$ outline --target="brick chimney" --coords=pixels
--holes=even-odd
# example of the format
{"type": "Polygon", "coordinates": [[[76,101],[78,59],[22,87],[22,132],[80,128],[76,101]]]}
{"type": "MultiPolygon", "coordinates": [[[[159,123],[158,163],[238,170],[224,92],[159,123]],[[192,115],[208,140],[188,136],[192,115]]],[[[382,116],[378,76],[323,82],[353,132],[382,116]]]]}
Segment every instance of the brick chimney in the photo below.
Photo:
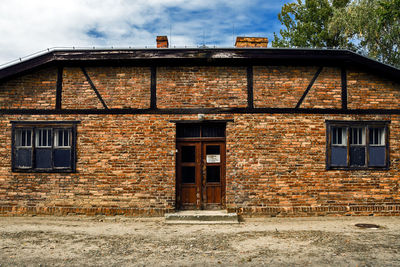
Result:
{"type": "Polygon", "coordinates": [[[169,47],[168,38],[167,36],[157,36],[156,39],[157,44],[157,48],[167,48],[169,47]]]}
{"type": "Polygon", "coordinates": [[[238,37],[236,38],[235,47],[241,48],[248,47],[246,48],[257,47],[261,47],[266,48],[268,45],[268,38],[262,37],[238,37]]]}

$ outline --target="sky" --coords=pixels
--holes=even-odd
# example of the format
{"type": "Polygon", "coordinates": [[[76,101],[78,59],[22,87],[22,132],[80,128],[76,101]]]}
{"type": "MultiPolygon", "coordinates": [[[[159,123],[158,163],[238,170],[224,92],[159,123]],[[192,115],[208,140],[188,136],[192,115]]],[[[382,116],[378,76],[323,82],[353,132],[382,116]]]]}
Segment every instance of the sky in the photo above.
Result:
{"type": "Polygon", "coordinates": [[[10,61],[50,48],[59,47],[133,48],[156,47],[156,35],[168,35],[170,47],[194,47],[204,45],[211,47],[233,47],[235,36],[268,37],[271,43],[274,32],[279,32],[281,25],[277,17],[283,5],[294,0],[0,0],[0,66],[10,61]]]}

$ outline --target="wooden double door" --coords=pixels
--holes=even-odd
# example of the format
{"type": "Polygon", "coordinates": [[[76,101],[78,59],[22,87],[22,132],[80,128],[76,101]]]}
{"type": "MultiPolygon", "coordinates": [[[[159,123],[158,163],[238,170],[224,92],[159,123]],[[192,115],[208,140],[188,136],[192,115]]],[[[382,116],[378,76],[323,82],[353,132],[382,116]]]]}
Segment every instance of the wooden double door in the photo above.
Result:
{"type": "Polygon", "coordinates": [[[217,141],[181,141],[177,143],[177,168],[176,172],[177,180],[177,209],[220,209],[224,207],[225,191],[225,142],[217,141]]]}

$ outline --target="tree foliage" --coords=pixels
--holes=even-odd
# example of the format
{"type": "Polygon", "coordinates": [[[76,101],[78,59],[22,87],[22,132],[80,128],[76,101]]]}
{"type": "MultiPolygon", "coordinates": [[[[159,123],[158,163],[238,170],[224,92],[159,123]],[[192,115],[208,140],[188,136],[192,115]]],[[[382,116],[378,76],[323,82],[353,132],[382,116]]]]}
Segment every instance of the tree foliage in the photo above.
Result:
{"type": "Polygon", "coordinates": [[[297,0],[297,2],[286,4],[282,7],[281,13],[278,14],[278,18],[285,28],[285,29],[280,30],[280,38],[275,32],[272,44],[275,47],[348,47],[348,42],[340,31],[335,32],[329,31],[329,26],[330,20],[336,9],[342,9],[347,6],[350,0],[335,0],[331,1],[327,0],[305,0],[305,3],[301,0],[297,0]]]}
{"type": "Polygon", "coordinates": [[[284,5],[278,17],[284,27],[280,32],[280,36],[274,33],[274,39],[272,43],[273,47],[318,47],[347,48],[389,64],[400,67],[400,0],[304,0],[306,1],[298,0],[296,2],[284,5]]]}
{"type": "Polygon", "coordinates": [[[333,32],[343,32],[348,39],[353,41],[357,52],[367,55],[378,60],[395,66],[400,67],[400,0],[358,0],[351,3],[346,9],[344,13],[337,10],[335,11],[330,23],[330,30],[333,32]]]}

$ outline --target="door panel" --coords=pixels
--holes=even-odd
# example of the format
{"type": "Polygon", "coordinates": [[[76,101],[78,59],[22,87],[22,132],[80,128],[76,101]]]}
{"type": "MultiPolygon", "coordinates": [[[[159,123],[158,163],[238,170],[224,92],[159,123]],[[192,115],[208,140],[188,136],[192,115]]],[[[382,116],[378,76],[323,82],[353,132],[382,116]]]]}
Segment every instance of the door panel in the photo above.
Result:
{"type": "Polygon", "coordinates": [[[199,185],[201,182],[201,164],[200,160],[201,152],[201,147],[199,143],[181,143],[177,144],[178,153],[177,156],[177,200],[180,207],[184,209],[194,209],[199,207],[200,203],[197,196],[200,192],[199,191],[199,185]]]}
{"type": "Polygon", "coordinates": [[[224,182],[225,174],[225,142],[203,142],[202,147],[203,145],[203,175],[204,193],[203,206],[208,209],[216,208],[220,208],[223,203],[223,193],[225,186],[224,182]]]}
{"type": "Polygon", "coordinates": [[[219,185],[208,185],[207,188],[207,204],[213,204],[211,203],[218,204],[221,202],[221,186],[219,185]]]}

